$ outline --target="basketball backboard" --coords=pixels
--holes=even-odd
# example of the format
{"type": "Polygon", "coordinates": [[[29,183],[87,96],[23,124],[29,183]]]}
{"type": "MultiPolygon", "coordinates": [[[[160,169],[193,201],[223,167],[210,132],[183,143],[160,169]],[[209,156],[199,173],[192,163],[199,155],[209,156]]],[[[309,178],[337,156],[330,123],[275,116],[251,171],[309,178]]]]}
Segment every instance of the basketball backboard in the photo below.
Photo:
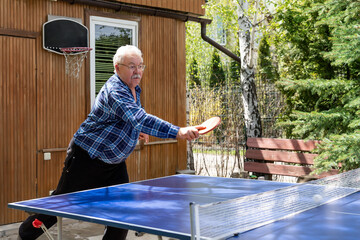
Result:
{"type": "Polygon", "coordinates": [[[56,18],[49,21],[43,24],[43,48],[49,51],[54,52],[60,54],[64,53],[59,49],[63,48],[74,47],[88,47],[88,29],[82,24],[77,21],[71,19],[63,18],[56,18]]]}

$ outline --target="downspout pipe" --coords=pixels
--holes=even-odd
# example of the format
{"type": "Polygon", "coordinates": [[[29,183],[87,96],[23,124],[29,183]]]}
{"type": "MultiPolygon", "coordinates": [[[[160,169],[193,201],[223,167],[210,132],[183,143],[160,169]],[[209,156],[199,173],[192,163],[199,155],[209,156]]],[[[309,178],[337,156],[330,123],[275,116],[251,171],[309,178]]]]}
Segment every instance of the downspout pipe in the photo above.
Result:
{"type": "Polygon", "coordinates": [[[60,0],[72,4],[82,4],[99,7],[110,9],[117,11],[121,11],[148,15],[169,18],[180,20],[185,22],[190,21],[197,22],[201,24],[201,35],[202,39],[221,51],[228,56],[232,58],[237,62],[242,63],[239,57],[207,36],[206,33],[206,25],[211,23],[213,20],[193,16],[183,13],[176,11],[165,10],[137,5],[126,4],[118,2],[102,0],[60,0]]]}
{"type": "Polygon", "coordinates": [[[219,50],[239,63],[241,63],[241,59],[235,54],[230,51],[218,43],[216,42],[206,35],[206,25],[209,23],[201,22],[201,35],[202,39],[210,44],[219,50]]]}

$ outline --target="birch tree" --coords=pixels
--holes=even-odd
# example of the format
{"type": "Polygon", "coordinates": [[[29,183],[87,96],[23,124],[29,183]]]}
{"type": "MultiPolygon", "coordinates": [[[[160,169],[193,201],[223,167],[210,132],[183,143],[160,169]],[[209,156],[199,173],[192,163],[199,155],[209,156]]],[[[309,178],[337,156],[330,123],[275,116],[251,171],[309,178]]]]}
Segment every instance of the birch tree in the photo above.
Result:
{"type": "Polygon", "coordinates": [[[242,98],[244,109],[244,116],[246,129],[246,133],[247,137],[261,137],[262,133],[261,117],[258,108],[258,104],[256,91],[255,78],[255,73],[253,55],[255,38],[254,40],[257,14],[257,10],[256,8],[253,20],[252,23],[248,14],[249,10],[249,2],[246,0],[237,0],[238,6],[237,11],[238,15],[239,35],[239,44],[241,63],[241,76],[242,98]]]}

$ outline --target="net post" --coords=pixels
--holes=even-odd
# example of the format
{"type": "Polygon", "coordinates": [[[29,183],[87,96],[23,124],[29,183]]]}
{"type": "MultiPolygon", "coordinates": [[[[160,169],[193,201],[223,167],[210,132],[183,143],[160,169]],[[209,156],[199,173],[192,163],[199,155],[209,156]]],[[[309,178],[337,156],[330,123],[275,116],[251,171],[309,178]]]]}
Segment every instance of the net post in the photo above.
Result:
{"type": "Polygon", "coordinates": [[[195,202],[190,202],[190,214],[191,232],[191,240],[200,240],[200,229],[199,212],[199,205],[194,203],[195,202]]]}

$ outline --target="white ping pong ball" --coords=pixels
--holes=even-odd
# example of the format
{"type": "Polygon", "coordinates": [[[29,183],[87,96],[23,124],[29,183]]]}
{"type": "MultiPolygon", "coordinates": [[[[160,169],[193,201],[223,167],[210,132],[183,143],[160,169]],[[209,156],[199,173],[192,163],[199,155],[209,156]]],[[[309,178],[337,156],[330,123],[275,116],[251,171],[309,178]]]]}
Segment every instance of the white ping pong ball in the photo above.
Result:
{"type": "Polygon", "coordinates": [[[321,203],[323,199],[321,195],[319,194],[315,194],[313,197],[313,201],[316,203],[321,203]]]}

